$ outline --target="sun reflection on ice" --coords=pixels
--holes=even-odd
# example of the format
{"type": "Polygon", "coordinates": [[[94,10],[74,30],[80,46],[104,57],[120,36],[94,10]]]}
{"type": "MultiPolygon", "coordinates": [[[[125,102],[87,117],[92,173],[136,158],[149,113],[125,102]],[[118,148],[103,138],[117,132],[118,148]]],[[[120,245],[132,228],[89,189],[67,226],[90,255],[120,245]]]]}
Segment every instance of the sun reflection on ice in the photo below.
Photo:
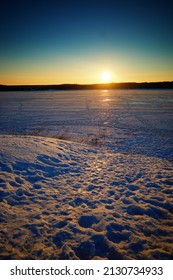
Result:
{"type": "Polygon", "coordinates": [[[103,97],[102,102],[110,102],[110,97],[109,90],[104,90],[102,91],[102,95],[103,97]]]}

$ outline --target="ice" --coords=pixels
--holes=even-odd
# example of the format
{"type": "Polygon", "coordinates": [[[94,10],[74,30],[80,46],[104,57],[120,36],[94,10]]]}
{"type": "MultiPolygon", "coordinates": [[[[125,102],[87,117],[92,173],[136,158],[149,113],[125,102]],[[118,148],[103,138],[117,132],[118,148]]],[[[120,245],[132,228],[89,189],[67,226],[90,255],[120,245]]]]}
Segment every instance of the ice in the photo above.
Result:
{"type": "Polygon", "coordinates": [[[169,90],[94,90],[88,91],[84,90],[82,91],[64,91],[60,92],[56,91],[34,92],[30,91],[26,92],[0,92],[0,134],[7,134],[36,135],[50,137],[84,143],[94,145],[103,146],[116,152],[121,152],[161,157],[173,160],[172,138],[173,134],[173,118],[172,109],[173,111],[172,97],[173,91],[169,90]]]}

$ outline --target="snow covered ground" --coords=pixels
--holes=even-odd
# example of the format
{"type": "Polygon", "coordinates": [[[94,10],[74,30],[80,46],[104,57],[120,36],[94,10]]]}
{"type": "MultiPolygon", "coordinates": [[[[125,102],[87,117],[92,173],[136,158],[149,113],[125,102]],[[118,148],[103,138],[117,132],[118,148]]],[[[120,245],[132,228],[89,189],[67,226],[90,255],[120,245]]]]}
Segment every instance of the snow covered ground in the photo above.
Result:
{"type": "Polygon", "coordinates": [[[22,92],[0,92],[0,226],[0,259],[173,259],[173,179],[172,175],[173,145],[173,91],[111,90],[112,91],[22,92]]]}

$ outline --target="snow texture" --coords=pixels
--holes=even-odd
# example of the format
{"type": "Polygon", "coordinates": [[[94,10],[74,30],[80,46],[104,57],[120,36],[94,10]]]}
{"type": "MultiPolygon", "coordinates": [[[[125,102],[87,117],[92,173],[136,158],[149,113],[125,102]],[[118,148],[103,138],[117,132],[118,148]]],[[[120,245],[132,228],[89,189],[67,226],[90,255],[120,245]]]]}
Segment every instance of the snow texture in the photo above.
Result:
{"type": "Polygon", "coordinates": [[[0,259],[173,259],[173,183],[172,170],[173,149],[172,145],[173,103],[173,91],[144,91],[102,91],[58,92],[0,92],[1,105],[0,110],[0,214],[0,259]]]}

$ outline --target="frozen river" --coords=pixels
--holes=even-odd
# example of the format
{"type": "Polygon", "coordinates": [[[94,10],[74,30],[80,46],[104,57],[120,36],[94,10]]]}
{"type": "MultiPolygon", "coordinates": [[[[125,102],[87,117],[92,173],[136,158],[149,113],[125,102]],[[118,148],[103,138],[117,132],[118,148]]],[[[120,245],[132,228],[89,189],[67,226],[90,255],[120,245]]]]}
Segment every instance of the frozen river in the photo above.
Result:
{"type": "Polygon", "coordinates": [[[0,134],[13,134],[45,136],[89,144],[109,149],[113,152],[140,154],[165,158],[173,161],[173,90],[86,90],[80,91],[48,91],[6,92],[0,92],[0,134]]]}

